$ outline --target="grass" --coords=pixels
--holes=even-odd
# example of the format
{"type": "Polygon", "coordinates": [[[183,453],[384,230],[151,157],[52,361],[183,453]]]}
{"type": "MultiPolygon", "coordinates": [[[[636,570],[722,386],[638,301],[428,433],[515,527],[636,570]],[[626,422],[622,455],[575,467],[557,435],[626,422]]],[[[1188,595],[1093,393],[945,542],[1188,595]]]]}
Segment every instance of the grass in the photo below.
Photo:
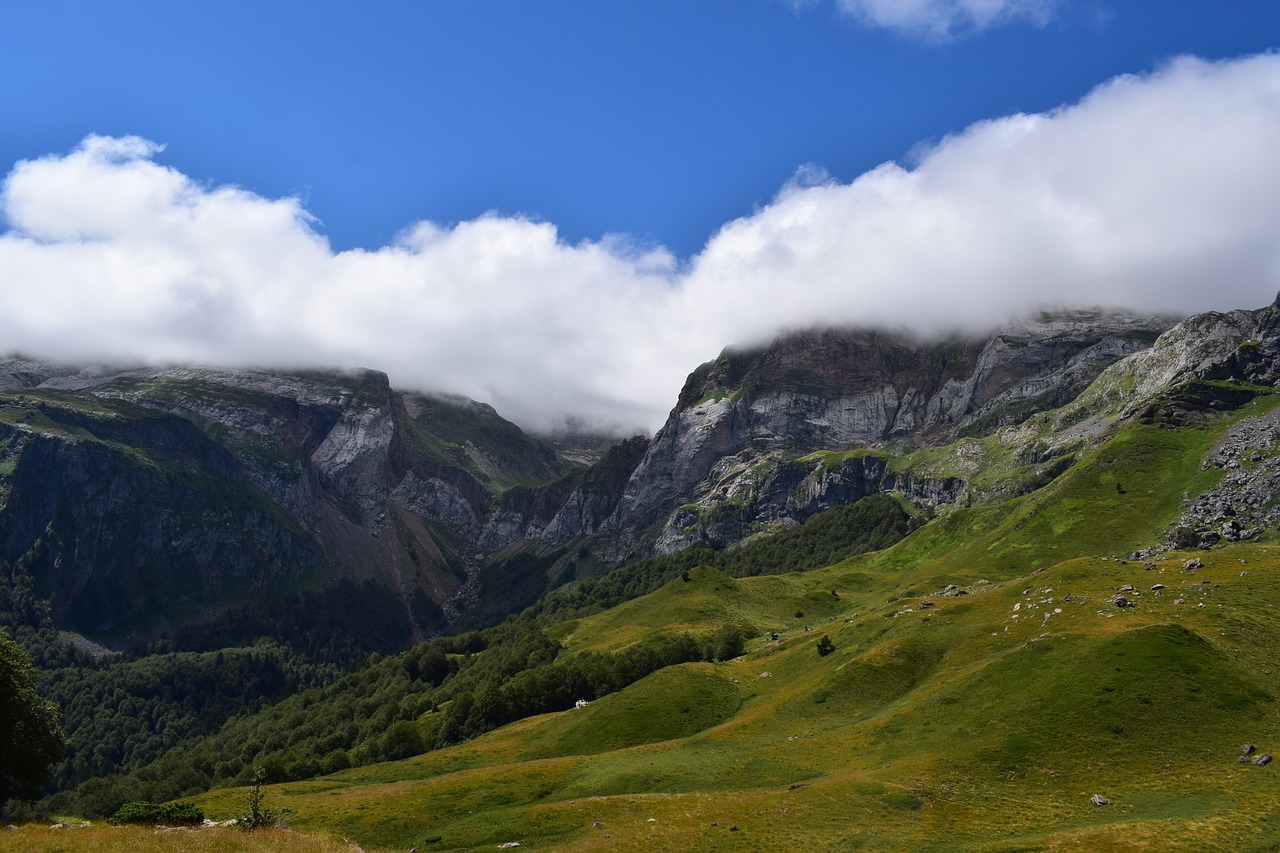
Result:
{"type": "MultiPolygon", "coordinates": [[[[350,838],[367,850],[492,849],[516,841],[522,850],[1169,850],[1266,850],[1280,843],[1280,765],[1238,764],[1242,743],[1280,754],[1280,710],[1273,678],[1280,666],[1280,547],[1244,542],[1197,553],[1204,567],[1187,572],[1182,553],[1135,561],[1125,555],[1163,540],[1184,499],[1216,484],[1221,472],[1201,469],[1201,458],[1230,424],[1278,404],[1262,397],[1234,412],[1179,429],[1131,423],[1094,445],[1080,447],[1076,464],[1044,488],[992,504],[957,509],[929,522],[894,547],[806,573],[736,579],[704,566],[642,598],[549,629],[570,651],[615,650],[667,633],[709,634],[728,621],[751,632],[746,654],[729,662],[671,667],[580,709],[528,718],[456,747],[268,789],[268,804],[291,809],[293,826],[322,838],[350,838]],[[1135,607],[1118,607],[1112,599],[1123,585],[1135,607]],[[836,648],[820,657],[815,646],[825,636],[836,648]]],[[[969,460],[991,485],[1018,466],[1018,449],[996,437],[963,443],[969,460]]],[[[196,799],[214,820],[242,809],[244,790],[224,788],[196,799]]]]}
{"type": "Polygon", "coordinates": [[[547,727],[542,736],[532,735],[526,739],[525,758],[596,754],[658,742],[689,737],[731,718],[740,706],[739,690],[719,669],[709,664],[686,664],[661,670],[617,693],[606,696],[570,713],[563,723],[547,727]]]}
{"type": "Polygon", "coordinates": [[[567,650],[615,650],[658,636],[688,632],[697,636],[709,635],[726,622],[735,623],[751,633],[792,630],[842,612],[842,602],[827,590],[816,590],[800,573],[747,579],[734,579],[713,568],[699,567],[690,571],[688,581],[677,578],[649,595],[625,603],[603,613],[575,621],[575,628],[561,639],[567,650]]]}
{"type": "MultiPolygon", "coordinates": [[[[1280,549],[1237,544],[1204,554],[1205,569],[1183,573],[1180,554],[1152,565],[1090,556],[1066,560],[1035,575],[976,586],[963,598],[933,596],[942,578],[924,586],[935,607],[920,610],[921,595],[842,592],[850,612],[751,642],[747,655],[729,663],[675,666],[584,708],[526,720],[449,750],[269,789],[270,802],[292,808],[296,827],[350,837],[366,848],[478,849],[518,840],[524,849],[790,850],[903,849],[1261,849],[1277,840],[1272,822],[1280,797],[1274,769],[1236,764],[1242,742],[1280,750],[1280,724],[1270,676],[1280,661],[1280,549]],[[1139,587],[1138,608],[1116,608],[1109,599],[1124,582],[1139,587]],[[820,659],[813,647],[824,633],[838,651],[820,659]],[[1112,802],[1102,808],[1088,802],[1095,792],[1112,802]]],[[[865,570],[865,560],[801,575],[732,581],[726,591],[732,605],[784,622],[792,601],[771,591],[821,591],[865,570]]],[[[227,789],[200,800],[215,819],[239,806],[244,792],[227,789]]],[[[574,636],[583,648],[592,645],[591,620],[580,620],[574,636]]],[[[615,643],[617,626],[601,619],[601,648],[615,643]]],[[[706,585],[727,582],[706,572],[706,585]]]]}
{"type": "MultiPolygon", "coordinates": [[[[1138,562],[1123,555],[1162,538],[1188,493],[1213,485],[1218,472],[1200,470],[1199,458],[1238,415],[1179,430],[1134,424],[1090,452],[1048,488],[1001,504],[959,510],[934,520],[892,548],[812,572],[739,579],[702,567],[642,598],[555,629],[570,650],[616,649],[668,632],[707,633],[728,620],[753,631],[746,655],[733,661],[667,669],[585,708],[525,720],[458,747],[272,789],[279,803],[294,809],[296,826],[349,836],[368,848],[479,849],[513,840],[530,850],[814,850],[1265,849],[1276,843],[1280,788],[1274,768],[1237,764],[1241,743],[1280,752],[1280,717],[1272,675],[1280,665],[1280,548],[1239,543],[1201,553],[1203,569],[1183,571],[1184,553],[1138,562]],[[1116,607],[1111,598],[1127,583],[1135,608],[1116,607]],[[820,658],[814,646],[829,636],[837,651],[820,658]]],[[[243,796],[232,789],[207,795],[200,803],[215,818],[243,796]]]]}
{"type": "Polygon", "coordinates": [[[306,834],[284,830],[267,830],[245,833],[230,827],[198,828],[148,828],[129,826],[119,827],[96,823],[87,827],[70,826],[54,830],[43,824],[25,824],[10,831],[0,831],[0,853],[80,853],[84,851],[132,851],[136,853],[275,853],[352,853],[353,847],[350,842],[318,834],[306,834]]]}

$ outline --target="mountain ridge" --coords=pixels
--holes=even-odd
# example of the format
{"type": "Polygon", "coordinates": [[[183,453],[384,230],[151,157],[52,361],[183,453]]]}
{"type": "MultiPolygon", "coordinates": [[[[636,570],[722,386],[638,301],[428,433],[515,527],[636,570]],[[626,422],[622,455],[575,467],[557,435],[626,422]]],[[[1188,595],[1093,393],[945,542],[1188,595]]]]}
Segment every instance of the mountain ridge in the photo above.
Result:
{"type": "MultiPolygon", "coordinates": [[[[100,452],[149,464],[148,451],[130,446],[133,425],[166,416],[212,454],[207,461],[164,457],[171,481],[197,489],[229,474],[261,509],[262,522],[236,522],[242,532],[267,522],[266,541],[295,542],[283,552],[259,549],[257,561],[276,566],[257,586],[329,583],[342,577],[381,584],[399,596],[411,640],[439,630],[478,606],[484,590],[502,587],[509,572],[522,572],[521,593],[503,605],[517,611],[560,583],[598,573],[622,562],[700,544],[721,547],[880,491],[897,493],[926,508],[1038,487],[1066,468],[1087,438],[1120,413],[1082,415],[1081,400],[1101,412],[1110,394],[1146,400],[1190,371],[1206,380],[1251,371],[1261,378],[1275,373],[1273,308],[1190,318],[1085,310],[1042,313],[982,337],[924,341],[873,330],[814,330],[790,334],[762,347],[728,350],[691,373],[665,425],[653,438],[620,441],[587,466],[557,458],[554,447],[526,435],[487,406],[460,397],[396,391],[381,372],[233,371],[196,368],[71,368],[14,357],[0,363],[0,394],[11,413],[2,423],[11,491],[31,430],[19,422],[24,399],[34,399],[33,418],[57,414],[63,439],[98,432],[100,452]],[[1054,436],[1031,436],[1025,426],[1041,411],[1065,407],[1079,420],[1054,436]],[[968,440],[970,462],[938,458],[932,448],[968,440]],[[1105,391],[1089,388],[1114,365],[1131,363],[1105,391]],[[1159,366],[1143,362],[1164,335],[1159,366]],[[1002,453],[1006,457],[984,483],[982,469],[1002,453]]],[[[6,561],[43,553],[46,576],[60,559],[42,543],[36,520],[9,528],[6,561]]],[[[82,616],[67,626],[89,634],[111,622],[82,616]]],[[[228,562],[244,575],[255,558],[239,555],[228,562]]],[[[141,551],[161,551],[154,536],[141,551]]]]}

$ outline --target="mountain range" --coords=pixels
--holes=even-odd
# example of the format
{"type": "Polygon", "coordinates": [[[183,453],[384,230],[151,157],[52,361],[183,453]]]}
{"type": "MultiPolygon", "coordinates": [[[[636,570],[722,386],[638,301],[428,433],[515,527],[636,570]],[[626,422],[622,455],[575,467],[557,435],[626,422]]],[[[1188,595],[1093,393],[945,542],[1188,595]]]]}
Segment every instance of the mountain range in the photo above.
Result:
{"type": "MultiPolygon", "coordinates": [[[[691,373],[664,428],[649,442],[638,436],[586,454],[524,433],[489,407],[462,397],[396,391],[381,373],[295,373],[172,368],[121,369],[68,367],[11,356],[0,365],[0,559],[27,572],[52,605],[61,626],[109,645],[176,634],[185,623],[213,619],[242,598],[287,595],[344,580],[376,584],[395,595],[406,638],[420,639],[443,630],[477,608],[492,621],[531,603],[553,586],[632,559],[703,543],[720,547],[876,492],[897,491],[932,505],[966,499],[985,486],[955,472],[890,461],[965,437],[980,438],[1075,399],[1111,363],[1149,347],[1176,319],[1094,311],[1046,314],[979,338],[921,342],[885,332],[818,330],[794,334],[758,349],[729,351],[691,373]],[[840,462],[812,454],[867,450],[840,462]]],[[[1052,474],[1074,447],[1047,450],[1030,483],[1052,474]]]]}
{"type": "Polygon", "coordinates": [[[1270,822],[1280,799],[1251,747],[1280,749],[1269,673],[1280,664],[1280,620],[1273,612],[1280,483],[1280,302],[1262,308],[1181,318],[1097,310],[1048,311],[985,334],[924,340],[876,329],[811,329],[724,354],[692,371],[665,424],[653,437],[586,441],[528,435],[487,406],[460,397],[393,390],[384,374],[67,366],[14,356],[0,363],[0,552],[4,623],[37,654],[62,702],[132,681],[175,733],[167,746],[134,734],[103,751],[117,724],[86,709],[55,799],[107,812],[138,790],[158,798],[199,793],[208,810],[224,809],[263,766],[304,826],[385,847],[465,848],[516,841],[538,849],[1030,849],[1131,846],[1153,849],[1266,849],[1280,839],[1270,822]],[[255,689],[202,684],[234,667],[255,689]],[[216,716],[181,703],[217,690],[216,716]]]}

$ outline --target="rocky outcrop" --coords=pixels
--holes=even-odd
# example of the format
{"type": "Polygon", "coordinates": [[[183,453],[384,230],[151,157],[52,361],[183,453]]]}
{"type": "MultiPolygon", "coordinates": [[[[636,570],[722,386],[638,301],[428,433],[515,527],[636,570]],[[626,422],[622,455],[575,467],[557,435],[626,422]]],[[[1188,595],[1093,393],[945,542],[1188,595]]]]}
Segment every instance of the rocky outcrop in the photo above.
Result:
{"type": "MultiPolygon", "coordinates": [[[[1168,392],[1157,397],[1142,414],[1150,420],[1185,422],[1203,412],[1256,408],[1256,398],[1274,388],[1280,378],[1280,301],[1260,311],[1194,318],[1200,341],[1194,362],[1186,364],[1186,359],[1166,358],[1184,368],[1168,392]]],[[[1223,472],[1218,484],[1185,501],[1183,515],[1169,533],[1170,544],[1176,547],[1208,547],[1222,540],[1250,539],[1262,532],[1280,529],[1280,507],[1275,506],[1275,495],[1280,492],[1280,411],[1272,410],[1239,419],[1205,455],[1201,468],[1223,472]]]]}
{"type": "Polygon", "coordinates": [[[1076,398],[1108,365],[1148,348],[1176,319],[1092,311],[1045,314],[983,338],[923,342],[881,332],[825,330],[796,334],[755,350],[729,350],[691,374],[675,408],[628,484],[611,527],[626,536],[659,527],[655,550],[668,551],[698,541],[725,542],[770,525],[795,523],[846,497],[881,490],[910,491],[922,499],[954,500],[964,487],[953,480],[886,473],[868,456],[837,473],[804,456],[819,451],[846,451],[856,448],[889,448],[897,452],[948,442],[962,436],[985,435],[1076,398]]]}
{"type": "Polygon", "coordinates": [[[1201,467],[1223,471],[1219,484],[1186,502],[1182,516],[1171,537],[1172,544],[1182,547],[1208,547],[1221,540],[1233,541],[1252,538],[1260,532],[1280,529],[1280,508],[1273,502],[1280,491],[1280,412],[1274,411],[1262,416],[1246,418],[1228,430],[1225,436],[1206,455],[1201,467]]]}
{"type": "Polygon", "coordinates": [[[523,536],[527,539],[536,539],[556,543],[613,531],[609,526],[631,476],[649,448],[649,441],[640,435],[613,445],[600,461],[564,485],[569,490],[541,489],[542,499],[535,510],[524,517],[523,536]]]}
{"type": "Polygon", "coordinates": [[[0,431],[0,558],[31,573],[67,624],[88,632],[128,626],[163,604],[190,598],[204,613],[251,588],[261,594],[285,594],[303,575],[378,581],[401,594],[408,614],[422,594],[442,607],[484,558],[474,550],[499,505],[500,486],[524,480],[532,485],[556,478],[567,470],[549,447],[528,437],[487,407],[465,399],[400,394],[377,372],[287,374],[263,371],[220,371],[189,368],[119,370],[70,368],[15,358],[0,362],[0,431]]]}
{"type": "Polygon", "coordinates": [[[955,503],[965,485],[957,477],[932,480],[890,470],[887,457],[871,454],[856,454],[833,462],[795,459],[762,466],[758,476],[730,477],[717,498],[704,503],[688,503],[671,514],[656,539],[655,551],[668,554],[696,544],[727,545],[770,527],[795,525],[817,513],[855,502],[878,492],[900,492],[920,504],[933,505],[955,503]]]}

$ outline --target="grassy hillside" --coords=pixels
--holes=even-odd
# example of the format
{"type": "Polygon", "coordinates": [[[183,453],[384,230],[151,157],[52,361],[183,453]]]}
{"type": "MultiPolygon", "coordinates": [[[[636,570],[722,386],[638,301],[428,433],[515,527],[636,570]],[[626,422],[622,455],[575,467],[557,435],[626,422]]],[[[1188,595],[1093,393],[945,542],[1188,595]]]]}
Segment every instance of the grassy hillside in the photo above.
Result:
{"type": "MultiPolygon", "coordinates": [[[[338,833],[369,847],[437,849],[480,848],[518,840],[525,849],[1025,849],[1127,846],[1151,849],[1263,849],[1280,840],[1271,821],[1280,796],[1273,768],[1235,763],[1247,741],[1267,752],[1280,744],[1271,673],[1278,664],[1280,622],[1275,612],[1280,552],[1265,546],[1236,546],[1214,552],[1196,574],[1182,572],[1180,556],[1152,564],[1083,558],[1056,565],[1027,580],[975,585],[968,596],[933,598],[934,608],[920,608],[920,598],[859,602],[859,609],[807,631],[798,625],[753,643],[747,655],[727,663],[672,667],[584,708],[524,720],[456,748],[271,789],[274,802],[291,807],[295,826],[338,833]],[[1123,581],[1142,586],[1137,608],[1117,608],[1109,601],[1123,581]],[[820,658],[814,648],[820,635],[831,637],[837,651],[820,658]],[[1091,795],[1100,793],[1110,804],[1093,806],[1091,795]]],[[[244,797],[234,788],[201,799],[209,814],[233,813],[244,797]]],[[[854,564],[806,575],[815,591],[862,573],[854,564]]],[[[781,603],[771,616],[780,626],[791,620],[781,603]]]]}
{"type": "MultiPolygon", "coordinates": [[[[366,848],[482,849],[517,840],[523,849],[765,850],[1038,849],[1265,850],[1280,844],[1280,768],[1238,762],[1244,744],[1280,752],[1280,713],[1272,673],[1280,670],[1280,549],[1259,542],[1132,561],[1127,553],[1161,540],[1184,499],[1216,480],[1199,462],[1224,427],[1250,410],[1178,430],[1138,424],[1128,427],[1046,489],[1000,505],[959,510],[918,530],[895,547],[811,572],[738,579],[700,568],[642,598],[552,629],[568,650],[615,650],[662,634],[732,623],[752,632],[746,654],[729,662],[672,666],[582,708],[524,719],[456,747],[271,788],[273,800],[292,809],[294,825],[348,836],[366,848]],[[825,636],[836,650],[820,657],[816,645],[825,636]],[[1183,568],[1192,555],[1204,562],[1196,571],[1183,568]]],[[[229,788],[200,798],[211,816],[234,813],[244,792],[229,788]]]]}
{"type": "Polygon", "coordinates": [[[26,853],[32,851],[128,850],[132,853],[352,853],[352,846],[346,841],[313,834],[305,834],[278,829],[247,834],[228,827],[201,829],[173,828],[115,827],[104,823],[86,825],[76,822],[54,831],[42,824],[28,824],[0,834],[0,853],[26,853]]]}

